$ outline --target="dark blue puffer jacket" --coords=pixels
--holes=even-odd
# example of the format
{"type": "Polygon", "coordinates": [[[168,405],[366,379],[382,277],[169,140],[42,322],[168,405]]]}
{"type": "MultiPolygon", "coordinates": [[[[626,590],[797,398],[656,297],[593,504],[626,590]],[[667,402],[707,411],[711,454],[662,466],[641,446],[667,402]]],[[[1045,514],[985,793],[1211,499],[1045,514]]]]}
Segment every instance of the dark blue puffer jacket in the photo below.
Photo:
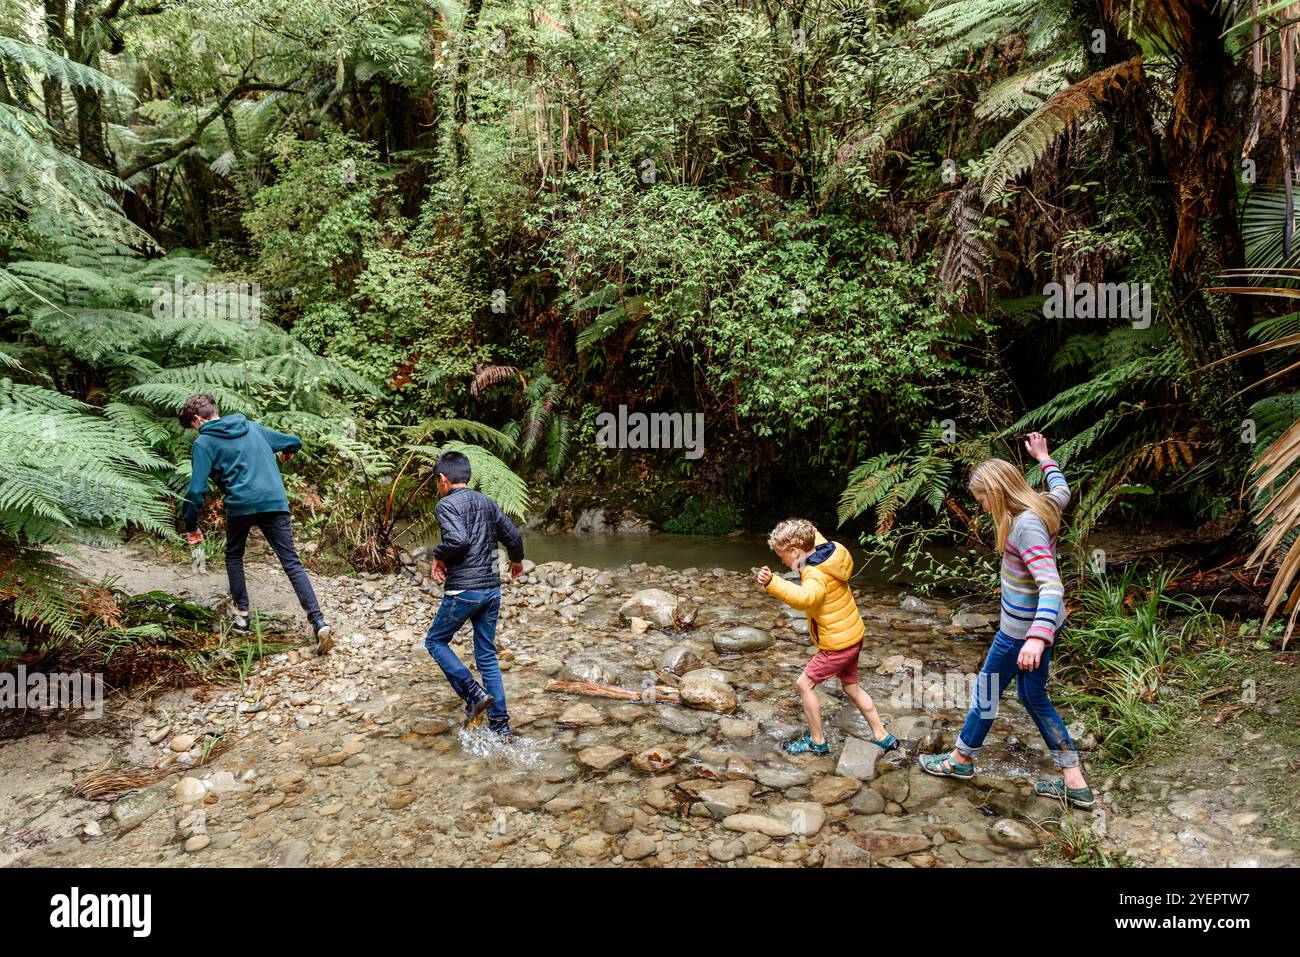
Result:
{"type": "Polygon", "coordinates": [[[444,588],[448,590],[498,588],[500,581],[497,560],[497,542],[505,544],[510,562],[520,562],[524,556],[522,534],[504,512],[491,498],[469,488],[455,488],[440,500],[434,511],[441,528],[441,543],[433,550],[433,557],[446,563],[447,573],[444,588]]]}

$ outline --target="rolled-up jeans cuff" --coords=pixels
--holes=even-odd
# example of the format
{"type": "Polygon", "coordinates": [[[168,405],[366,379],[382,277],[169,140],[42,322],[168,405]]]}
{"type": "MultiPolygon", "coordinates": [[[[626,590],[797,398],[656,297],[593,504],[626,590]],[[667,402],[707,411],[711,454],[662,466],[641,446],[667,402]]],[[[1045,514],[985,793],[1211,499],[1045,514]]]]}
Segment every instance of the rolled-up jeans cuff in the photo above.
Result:
{"type": "Polygon", "coordinates": [[[978,755],[980,748],[971,748],[967,745],[958,737],[955,743],[954,750],[974,760],[978,755]]]}
{"type": "Polygon", "coordinates": [[[1051,756],[1056,767],[1061,769],[1079,767],[1080,763],[1078,751],[1070,748],[1069,750],[1051,750],[1051,756]]]}

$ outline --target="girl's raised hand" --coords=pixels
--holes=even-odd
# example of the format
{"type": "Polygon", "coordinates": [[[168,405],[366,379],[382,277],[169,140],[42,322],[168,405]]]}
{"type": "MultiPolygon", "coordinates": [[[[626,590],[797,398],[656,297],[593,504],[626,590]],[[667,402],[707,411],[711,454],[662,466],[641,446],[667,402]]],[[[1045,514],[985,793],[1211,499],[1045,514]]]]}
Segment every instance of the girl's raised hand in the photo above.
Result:
{"type": "Polygon", "coordinates": [[[1043,434],[1038,432],[1032,432],[1028,434],[1025,442],[1025,446],[1028,452],[1035,460],[1040,462],[1049,457],[1047,440],[1043,434]]]}

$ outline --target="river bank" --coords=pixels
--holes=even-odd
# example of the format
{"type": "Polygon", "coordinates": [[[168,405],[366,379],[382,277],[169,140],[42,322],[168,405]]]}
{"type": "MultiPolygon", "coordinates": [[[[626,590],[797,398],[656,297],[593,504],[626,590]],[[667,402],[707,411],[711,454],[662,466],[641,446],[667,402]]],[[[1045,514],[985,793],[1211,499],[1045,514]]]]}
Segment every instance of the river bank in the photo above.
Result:
{"type": "MultiPolygon", "coordinates": [[[[91,735],[74,723],[0,746],[0,863],[16,866],[428,865],[825,866],[1006,866],[1059,863],[1052,844],[1061,808],[1031,794],[1032,780],[1051,774],[1050,760],[1019,702],[1006,700],[973,783],[942,780],[919,773],[915,752],[949,746],[965,712],[943,687],[977,670],[991,628],[984,609],[953,609],[915,601],[883,588],[858,589],[867,629],[861,679],[907,750],[886,755],[865,742],[866,725],[836,687],[822,687],[832,756],[788,758],[778,743],[803,731],[792,682],[809,655],[805,623],[759,591],[745,573],[707,567],[679,570],[636,563],[618,572],[547,563],[505,590],[500,643],[511,712],[520,739],[508,745],[458,728],[459,704],[423,647],[422,636],[438,600],[436,584],[399,577],[318,579],[322,602],[342,638],[336,651],[319,659],[304,649],[268,657],[242,688],[192,687],[148,701],[114,700],[91,735]],[[692,671],[696,705],[615,701],[548,692],[547,682],[563,677],[637,689],[678,685],[692,671]],[[82,800],[72,790],[92,773],[124,766],[172,773],[113,800],[82,800]],[[917,680],[933,680],[938,699],[916,701],[917,680]],[[233,747],[204,764],[216,740],[233,747]]],[[[1135,769],[1094,782],[1102,800],[1093,812],[1066,812],[1071,827],[1131,864],[1269,866],[1294,863],[1295,849],[1269,832],[1270,817],[1249,785],[1209,790],[1202,775],[1163,779],[1158,770],[1135,769]]],[[[249,568],[258,608],[291,606],[279,569],[258,562],[249,568]]],[[[1243,759],[1253,748],[1263,764],[1287,757],[1263,734],[1237,747],[1237,776],[1249,777],[1243,759]]],[[[156,558],[119,550],[101,554],[126,576],[143,576],[156,558]]],[[[1242,737],[1231,725],[1216,736],[1242,737]]]]}

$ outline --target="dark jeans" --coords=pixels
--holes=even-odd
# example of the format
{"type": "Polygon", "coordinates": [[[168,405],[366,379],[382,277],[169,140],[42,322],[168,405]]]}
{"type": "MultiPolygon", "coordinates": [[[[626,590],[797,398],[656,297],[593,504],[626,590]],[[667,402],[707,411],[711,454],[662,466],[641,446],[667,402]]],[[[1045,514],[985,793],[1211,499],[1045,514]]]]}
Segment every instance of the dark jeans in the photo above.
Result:
{"type": "Polygon", "coordinates": [[[445,595],[426,636],[426,647],[458,695],[466,700],[474,684],[473,675],[449,646],[450,640],[467,620],[472,623],[475,661],[485,690],[494,700],[487,714],[491,727],[502,727],[508,723],[504,687],[495,645],[495,633],[500,607],[500,587],[495,588],[466,590],[455,595],[445,595]]]}
{"type": "Polygon", "coordinates": [[[972,759],[976,757],[997,714],[1000,695],[1014,680],[1019,699],[1033,719],[1049,749],[1057,768],[1077,767],[1079,763],[1078,753],[1062,721],[1046,694],[1052,650],[1052,645],[1044,648],[1038,668],[1032,671],[1020,670],[1017,660],[1025,639],[1013,639],[998,631],[975,683],[974,700],[956,744],[956,750],[972,759]]]}
{"type": "Polygon", "coordinates": [[[239,612],[247,612],[249,604],[243,561],[248,534],[253,526],[260,528],[266,540],[277,556],[313,628],[319,628],[324,621],[316,596],[295,547],[289,512],[268,512],[241,516],[227,516],[225,561],[231,595],[239,612]]]}

